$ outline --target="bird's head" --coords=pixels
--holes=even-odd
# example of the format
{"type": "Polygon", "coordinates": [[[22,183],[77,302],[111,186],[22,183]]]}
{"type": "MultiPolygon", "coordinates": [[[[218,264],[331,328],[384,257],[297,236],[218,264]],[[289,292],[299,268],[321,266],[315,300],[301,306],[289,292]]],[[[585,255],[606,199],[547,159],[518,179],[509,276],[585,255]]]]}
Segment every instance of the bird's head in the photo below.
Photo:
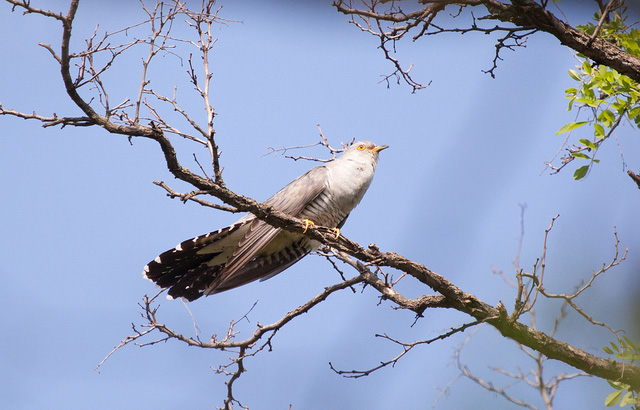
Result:
{"type": "Polygon", "coordinates": [[[373,158],[377,160],[379,152],[389,147],[388,145],[377,145],[370,141],[360,141],[353,144],[346,149],[341,158],[357,158],[368,157],[373,158]]]}

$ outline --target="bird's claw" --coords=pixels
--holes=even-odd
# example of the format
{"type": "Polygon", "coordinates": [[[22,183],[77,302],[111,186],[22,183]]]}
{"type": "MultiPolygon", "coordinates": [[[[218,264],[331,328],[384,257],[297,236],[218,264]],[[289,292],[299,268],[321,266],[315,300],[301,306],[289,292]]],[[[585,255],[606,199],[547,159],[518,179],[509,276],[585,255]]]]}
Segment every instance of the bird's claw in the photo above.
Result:
{"type": "Polygon", "coordinates": [[[315,223],[312,221],[308,219],[302,219],[302,221],[305,225],[303,232],[304,233],[306,233],[309,227],[315,227],[315,223]]]}

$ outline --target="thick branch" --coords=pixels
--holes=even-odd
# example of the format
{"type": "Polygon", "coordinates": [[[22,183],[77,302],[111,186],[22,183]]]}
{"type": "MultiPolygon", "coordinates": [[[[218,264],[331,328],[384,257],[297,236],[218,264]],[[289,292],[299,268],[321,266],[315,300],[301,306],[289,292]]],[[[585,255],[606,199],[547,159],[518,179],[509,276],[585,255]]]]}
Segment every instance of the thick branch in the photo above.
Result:
{"type": "Polygon", "coordinates": [[[627,172],[629,176],[637,185],[640,190],[640,174],[637,174],[630,170],[627,171],[627,172]]]}
{"type": "Polygon", "coordinates": [[[533,26],[554,36],[563,44],[578,52],[583,54],[599,64],[605,65],[633,79],[640,83],[640,58],[625,52],[618,46],[601,38],[593,39],[585,33],[563,22],[542,6],[532,0],[512,0],[513,5],[496,12],[491,16],[502,21],[508,21],[520,26],[533,26]]]}
{"type": "MultiPolygon", "coordinates": [[[[482,301],[475,296],[463,291],[441,275],[430,270],[423,265],[403,257],[393,252],[384,253],[374,248],[365,249],[341,235],[336,241],[334,232],[330,229],[322,227],[308,229],[307,234],[311,237],[367,263],[391,267],[407,273],[441,294],[447,299],[447,306],[467,314],[480,321],[488,322],[498,330],[501,334],[537,351],[552,359],[556,359],[588,373],[609,380],[619,380],[632,386],[634,390],[640,390],[640,367],[601,358],[548,336],[544,333],[530,328],[516,321],[510,320],[504,307],[500,305],[496,308],[482,301]]],[[[239,195],[235,194],[227,198],[231,204],[242,210],[247,210],[274,226],[301,233],[306,226],[298,220],[266,205],[255,202],[239,195]]]]}
{"type": "Polygon", "coordinates": [[[480,321],[486,321],[496,328],[501,334],[537,351],[552,359],[559,360],[585,372],[603,378],[611,380],[621,380],[631,385],[634,390],[640,389],[640,371],[639,367],[608,360],[589,354],[582,350],[550,337],[544,333],[530,328],[518,322],[514,322],[509,320],[505,309],[500,305],[495,308],[479,300],[473,295],[464,292],[440,275],[419,264],[394,253],[382,253],[369,250],[365,251],[361,249],[351,249],[347,252],[363,260],[374,261],[379,265],[391,267],[405,271],[419,280],[445,296],[453,308],[468,314],[480,321]]]}

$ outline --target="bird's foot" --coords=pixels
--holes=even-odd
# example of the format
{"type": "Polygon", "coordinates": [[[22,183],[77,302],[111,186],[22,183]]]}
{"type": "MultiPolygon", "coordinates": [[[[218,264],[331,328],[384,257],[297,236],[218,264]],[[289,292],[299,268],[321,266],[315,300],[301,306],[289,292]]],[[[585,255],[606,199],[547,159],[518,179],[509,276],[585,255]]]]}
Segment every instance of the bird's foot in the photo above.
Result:
{"type": "Polygon", "coordinates": [[[315,227],[315,223],[312,221],[308,219],[302,219],[302,221],[305,225],[305,227],[303,233],[306,233],[309,227],[315,227]]]}
{"type": "Polygon", "coordinates": [[[334,233],[336,234],[334,239],[337,240],[340,236],[340,229],[338,228],[332,228],[332,231],[336,232],[334,233]]]}

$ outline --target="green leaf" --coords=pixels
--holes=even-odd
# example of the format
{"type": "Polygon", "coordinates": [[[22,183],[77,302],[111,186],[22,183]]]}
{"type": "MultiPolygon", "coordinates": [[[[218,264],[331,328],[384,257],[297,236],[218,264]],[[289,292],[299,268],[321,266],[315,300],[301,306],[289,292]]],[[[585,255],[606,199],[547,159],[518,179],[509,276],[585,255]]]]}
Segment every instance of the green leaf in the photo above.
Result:
{"type": "Polygon", "coordinates": [[[595,101],[594,97],[589,97],[591,98],[576,98],[575,101],[582,103],[590,107],[596,108],[599,106],[598,105],[595,101]]]}
{"type": "Polygon", "coordinates": [[[603,350],[608,354],[613,354],[613,351],[607,346],[603,346],[603,350]]]}
{"type": "Polygon", "coordinates": [[[582,121],[578,122],[571,122],[566,124],[559,129],[556,133],[556,135],[571,131],[584,125],[588,123],[588,121],[582,121]]]}
{"type": "Polygon", "coordinates": [[[623,390],[623,384],[620,382],[609,380],[607,380],[608,384],[613,388],[616,390],[623,390]]]}
{"type": "Polygon", "coordinates": [[[582,65],[582,69],[589,75],[591,75],[592,71],[592,67],[590,63],[586,60],[585,60],[582,65]]]}
{"type": "Polygon", "coordinates": [[[625,111],[626,107],[626,103],[625,101],[618,98],[617,101],[611,104],[612,108],[614,108],[618,114],[619,114],[625,111]]]}
{"type": "Polygon", "coordinates": [[[600,65],[598,69],[598,73],[597,75],[603,78],[605,78],[608,71],[608,67],[604,65],[600,65]]]}
{"type": "Polygon", "coordinates": [[[628,352],[617,353],[616,357],[623,360],[634,360],[634,356],[632,353],[628,352]]]}
{"type": "Polygon", "coordinates": [[[607,396],[605,400],[605,405],[608,407],[612,407],[616,405],[620,400],[622,395],[622,391],[614,391],[607,396]]]}
{"type": "Polygon", "coordinates": [[[610,127],[615,120],[615,116],[612,111],[608,110],[610,109],[605,109],[598,115],[597,119],[605,125],[605,126],[610,127]]]}
{"type": "Polygon", "coordinates": [[[612,122],[615,121],[615,116],[611,110],[605,109],[603,112],[603,114],[606,118],[612,122]]]}
{"type": "Polygon", "coordinates": [[[637,116],[640,112],[640,107],[636,107],[632,109],[628,112],[628,116],[631,120],[632,119],[637,116]]]}
{"type": "Polygon", "coordinates": [[[594,135],[600,139],[603,139],[605,136],[604,127],[601,125],[597,123],[594,123],[594,135]]]}
{"type": "Polygon", "coordinates": [[[632,405],[637,404],[637,398],[633,397],[633,393],[629,391],[623,397],[620,403],[620,407],[622,407],[628,405],[632,405]]]}
{"type": "Polygon", "coordinates": [[[574,152],[570,154],[574,157],[576,158],[589,159],[591,158],[585,154],[581,152],[574,152]]]}
{"type": "Polygon", "coordinates": [[[574,177],[575,180],[579,180],[585,177],[589,169],[589,166],[583,166],[575,170],[573,178],[574,177]]]}
{"type": "MultiPolygon", "coordinates": [[[[579,142],[588,147],[591,149],[596,150],[597,148],[597,146],[591,141],[587,139],[580,139],[579,142]]],[[[600,125],[598,124],[594,124],[594,128],[596,125],[600,125]]]]}
{"type": "Polygon", "coordinates": [[[619,352],[619,348],[618,347],[615,343],[611,342],[610,343],[611,347],[612,345],[613,350],[616,350],[614,351],[619,352]]]}
{"type": "Polygon", "coordinates": [[[577,81],[581,81],[581,78],[578,72],[575,70],[570,69],[569,71],[568,69],[569,74],[571,78],[577,81]]]}

